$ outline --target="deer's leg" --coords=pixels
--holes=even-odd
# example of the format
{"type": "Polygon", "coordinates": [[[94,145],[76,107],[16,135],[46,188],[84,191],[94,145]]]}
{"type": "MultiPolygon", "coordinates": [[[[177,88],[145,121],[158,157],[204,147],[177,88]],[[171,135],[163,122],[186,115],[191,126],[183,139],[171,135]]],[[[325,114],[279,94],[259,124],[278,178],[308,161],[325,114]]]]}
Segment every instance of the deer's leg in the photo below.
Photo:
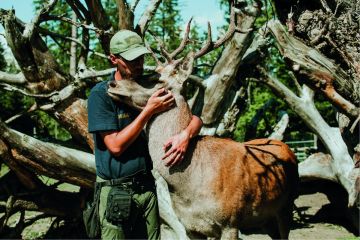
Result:
{"type": "Polygon", "coordinates": [[[280,239],[280,234],[278,226],[276,217],[271,217],[263,227],[266,233],[273,239],[280,239]]]}
{"type": "Polygon", "coordinates": [[[238,239],[238,234],[239,230],[237,228],[231,227],[227,227],[223,229],[222,228],[221,239],[221,240],[232,239],[238,239]]]}
{"type": "Polygon", "coordinates": [[[191,239],[204,239],[211,240],[212,238],[207,237],[204,235],[197,232],[195,232],[189,231],[191,232],[187,232],[188,237],[191,239]]]}
{"type": "Polygon", "coordinates": [[[276,218],[279,232],[281,240],[282,239],[288,239],[289,234],[290,230],[290,226],[292,222],[293,212],[292,205],[293,207],[292,203],[286,206],[277,214],[276,218]]]}

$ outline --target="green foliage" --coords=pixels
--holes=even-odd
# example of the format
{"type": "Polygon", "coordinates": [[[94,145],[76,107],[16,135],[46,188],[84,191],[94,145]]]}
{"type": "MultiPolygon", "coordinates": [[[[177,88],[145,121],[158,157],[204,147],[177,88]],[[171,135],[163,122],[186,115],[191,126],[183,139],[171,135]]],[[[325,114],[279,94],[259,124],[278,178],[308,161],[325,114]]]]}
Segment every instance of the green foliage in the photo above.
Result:
{"type": "MultiPolygon", "coordinates": [[[[156,12],[156,13],[149,26],[149,30],[156,36],[161,39],[169,51],[172,51],[178,47],[180,43],[181,24],[183,20],[179,13],[179,7],[178,0],[163,0],[156,12]]],[[[150,42],[152,37],[145,37],[150,42]]],[[[155,48],[155,41],[150,45],[155,48]]]]}
{"type": "Polygon", "coordinates": [[[315,95],[315,105],[321,115],[328,124],[333,127],[338,127],[338,124],[336,120],[336,110],[332,104],[328,101],[325,98],[322,94],[319,94],[315,95]]]}
{"type": "MultiPolygon", "coordinates": [[[[102,5],[107,14],[108,18],[109,16],[110,21],[112,24],[112,26],[116,33],[116,30],[118,30],[118,24],[119,20],[117,4],[115,3],[118,1],[110,0],[101,0],[102,5]]],[[[126,1],[129,2],[131,1],[126,1]]]]}
{"type": "MultiPolygon", "coordinates": [[[[70,57],[69,52],[70,46],[70,42],[66,40],[59,38],[54,38],[47,36],[44,40],[48,47],[51,51],[54,57],[63,69],[64,72],[69,72],[70,57]]],[[[71,25],[63,21],[45,21],[40,26],[50,31],[67,37],[71,35],[71,25]]],[[[71,19],[71,7],[67,4],[65,0],[58,0],[54,8],[51,12],[51,15],[60,16],[66,17],[71,19]]],[[[43,6],[44,2],[43,0],[33,0],[33,4],[36,11],[40,9],[43,6]]]]}
{"type": "Polygon", "coordinates": [[[270,134],[273,127],[281,116],[276,116],[278,115],[273,113],[279,113],[282,111],[287,110],[286,105],[283,101],[279,99],[273,94],[271,90],[258,83],[251,83],[249,87],[250,89],[250,96],[248,96],[250,103],[246,109],[242,111],[243,115],[238,119],[233,137],[237,141],[243,141],[248,140],[254,138],[266,137],[270,134]],[[253,129],[253,133],[248,133],[249,129],[253,129]],[[263,107],[268,103],[266,108],[263,107]]]}
{"type": "Polygon", "coordinates": [[[37,118],[38,126],[38,137],[43,138],[51,138],[62,141],[66,141],[71,139],[71,136],[68,131],[61,127],[59,123],[45,112],[41,111],[36,111],[35,116],[33,117],[37,118]]]}
{"type": "MultiPolygon", "coordinates": [[[[95,54],[91,53],[90,52],[89,57],[87,63],[88,66],[95,69],[96,70],[103,70],[109,68],[109,61],[106,59],[95,54]]],[[[95,40],[96,38],[95,34],[91,32],[90,33],[90,39],[92,39],[91,44],[92,42],[92,44],[91,48],[96,52],[100,53],[105,54],[105,53],[99,41],[95,40]]]]}
{"type": "Polygon", "coordinates": [[[7,65],[7,63],[4,55],[5,51],[3,46],[0,42],[0,70],[3,71],[6,69],[7,65]]]}
{"type": "MultiPolygon", "coordinates": [[[[115,32],[117,31],[118,27],[118,23],[119,19],[117,5],[116,6],[116,1],[112,0],[101,0],[102,4],[112,24],[112,26],[115,32]]],[[[109,68],[109,61],[106,59],[90,52],[87,63],[88,66],[95,69],[96,70],[101,70],[109,68]]],[[[95,33],[92,31],[90,31],[90,48],[95,52],[105,54],[104,50],[101,45],[97,38],[95,33]]]]}
{"type": "Polygon", "coordinates": [[[260,16],[256,19],[255,23],[255,27],[258,28],[262,27],[268,20],[275,17],[275,14],[273,6],[271,1],[269,0],[261,0],[261,5],[262,3],[260,16]]]}
{"type": "Polygon", "coordinates": [[[9,118],[17,113],[19,113],[30,107],[34,102],[32,98],[25,96],[22,94],[15,92],[11,92],[1,89],[0,90],[0,107],[1,105],[0,112],[0,116],[5,120],[9,118]]]}

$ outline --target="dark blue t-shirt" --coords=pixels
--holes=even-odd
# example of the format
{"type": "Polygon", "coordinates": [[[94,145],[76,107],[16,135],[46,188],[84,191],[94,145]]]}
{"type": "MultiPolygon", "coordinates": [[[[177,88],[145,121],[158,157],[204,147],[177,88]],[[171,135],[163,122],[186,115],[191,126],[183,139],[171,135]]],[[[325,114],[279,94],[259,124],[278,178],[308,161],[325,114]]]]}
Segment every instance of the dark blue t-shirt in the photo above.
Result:
{"type": "Polygon", "coordinates": [[[114,102],[107,93],[107,82],[114,79],[114,74],[112,74],[108,81],[101,82],[94,86],[88,99],[88,131],[93,134],[95,149],[96,172],[98,176],[104,179],[114,179],[130,175],[142,170],[149,171],[151,168],[151,161],[148,151],[147,142],[145,138],[145,134],[142,132],[134,142],[118,157],[113,156],[106,147],[99,133],[113,130],[120,131],[132,122],[137,117],[138,113],[127,106],[121,103],[114,102]]]}

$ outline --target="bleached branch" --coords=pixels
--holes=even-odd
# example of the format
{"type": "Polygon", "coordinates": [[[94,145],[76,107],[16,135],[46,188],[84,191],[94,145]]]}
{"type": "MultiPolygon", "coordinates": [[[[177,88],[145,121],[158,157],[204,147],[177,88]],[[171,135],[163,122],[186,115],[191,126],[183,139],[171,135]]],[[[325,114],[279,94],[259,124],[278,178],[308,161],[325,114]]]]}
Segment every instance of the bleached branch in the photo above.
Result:
{"type": "Polygon", "coordinates": [[[58,93],[56,91],[48,94],[35,94],[28,92],[25,90],[21,89],[9,84],[5,83],[0,83],[0,86],[3,86],[4,89],[9,91],[18,92],[26,96],[38,98],[48,98],[54,95],[58,93]]]}
{"type": "Polygon", "coordinates": [[[52,9],[55,5],[57,1],[58,0],[51,0],[49,3],[44,5],[42,9],[40,9],[32,20],[29,24],[26,24],[23,34],[23,38],[28,39],[30,39],[35,29],[39,23],[42,17],[50,11],[52,10],[52,9]]]}
{"type": "MultiPolygon", "coordinates": [[[[40,28],[39,27],[39,31],[44,34],[47,35],[48,35],[53,38],[59,38],[68,41],[74,42],[79,45],[80,45],[81,48],[91,52],[96,55],[103,58],[107,59],[108,57],[104,54],[100,53],[88,48],[84,43],[75,38],[69,37],[56,33],[50,31],[46,29],[40,28]]],[[[59,46],[61,47],[60,44],[59,46]]]]}
{"type": "Polygon", "coordinates": [[[25,77],[21,72],[17,74],[12,74],[0,71],[0,82],[2,82],[12,84],[18,84],[20,85],[25,83],[28,81],[25,78],[25,77]]]}
{"type": "Polygon", "coordinates": [[[349,206],[354,206],[356,199],[356,187],[354,178],[350,174],[354,172],[353,169],[354,164],[351,157],[348,152],[347,147],[341,135],[340,129],[329,126],[317,109],[314,102],[314,92],[304,84],[299,98],[288,88],[283,84],[274,76],[270,73],[267,73],[267,80],[265,80],[266,84],[272,88],[278,96],[282,96],[289,105],[303,120],[308,127],[317,134],[333,158],[332,164],[334,169],[336,170],[337,181],[346,189],[349,195],[349,206]]]}
{"type": "Polygon", "coordinates": [[[352,102],[357,103],[360,101],[360,79],[350,79],[346,72],[317,50],[308,46],[288,33],[283,25],[277,20],[273,20],[268,23],[269,30],[276,40],[278,48],[281,54],[293,64],[293,69],[300,75],[305,76],[306,82],[320,91],[322,91],[324,94],[331,102],[349,115],[355,118],[360,115],[360,108],[354,105],[352,102]],[[334,85],[339,85],[335,90],[334,85]]]}
{"type": "Polygon", "coordinates": [[[111,34],[110,31],[105,31],[91,25],[85,24],[86,23],[76,22],[69,18],[65,17],[61,15],[57,16],[53,15],[49,15],[51,16],[46,17],[46,20],[59,20],[73,25],[77,27],[81,27],[95,32],[98,34],[105,34],[109,35],[111,34]]]}
{"type": "Polygon", "coordinates": [[[144,34],[147,29],[149,23],[153,17],[156,11],[162,0],[151,0],[144,12],[138,21],[136,29],[139,28],[140,30],[141,35],[145,35],[144,34]]]}
{"type": "Polygon", "coordinates": [[[199,77],[195,75],[190,75],[189,77],[189,81],[190,81],[200,87],[204,89],[206,88],[206,86],[203,78],[199,77]]]}
{"type": "Polygon", "coordinates": [[[135,9],[137,6],[140,0],[133,0],[131,4],[130,5],[130,9],[133,13],[135,10],[135,9]]]}
{"type": "Polygon", "coordinates": [[[271,139],[282,140],[284,136],[284,133],[289,123],[289,115],[286,113],[284,113],[281,118],[279,122],[278,122],[274,128],[273,132],[272,133],[268,138],[271,139]]]}
{"type": "Polygon", "coordinates": [[[40,173],[51,177],[78,185],[92,187],[93,181],[95,177],[95,166],[94,155],[81,151],[42,141],[17,131],[10,128],[0,121],[1,139],[4,139],[11,147],[17,151],[14,157],[25,166],[29,167],[31,169],[35,169],[40,173]],[[80,179],[77,174],[81,172],[84,178],[80,179]],[[26,159],[21,155],[26,154],[26,159]],[[67,168],[66,166],[71,166],[71,168],[67,168]]]}
{"type": "Polygon", "coordinates": [[[93,78],[105,76],[110,75],[112,72],[116,70],[116,68],[110,68],[108,69],[103,70],[99,71],[96,71],[91,69],[87,69],[80,71],[76,77],[77,79],[81,80],[89,78],[93,78]]]}

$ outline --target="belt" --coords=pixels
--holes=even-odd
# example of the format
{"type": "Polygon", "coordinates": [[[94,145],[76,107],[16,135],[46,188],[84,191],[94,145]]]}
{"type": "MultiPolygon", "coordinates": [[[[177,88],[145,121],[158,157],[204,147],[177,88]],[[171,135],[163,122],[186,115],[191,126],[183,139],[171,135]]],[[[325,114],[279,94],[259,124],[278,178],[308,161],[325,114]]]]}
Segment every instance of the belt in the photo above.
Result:
{"type": "Polygon", "coordinates": [[[146,182],[150,181],[153,182],[153,176],[147,173],[143,171],[145,170],[141,170],[131,175],[116,179],[104,180],[105,181],[96,182],[97,187],[102,188],[100,187],[109,186],[113,186],[122,184],[126,183],[130,183],[138,185],[138,184],[142,182],[146,182]]]}

